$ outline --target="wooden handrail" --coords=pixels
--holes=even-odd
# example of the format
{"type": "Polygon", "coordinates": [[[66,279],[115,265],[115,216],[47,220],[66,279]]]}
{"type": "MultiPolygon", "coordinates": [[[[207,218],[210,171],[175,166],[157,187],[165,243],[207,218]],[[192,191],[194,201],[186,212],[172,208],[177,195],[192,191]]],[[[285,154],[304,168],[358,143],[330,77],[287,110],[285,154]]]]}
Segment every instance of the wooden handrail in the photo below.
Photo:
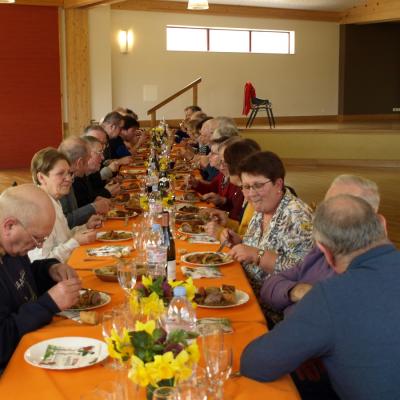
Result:
{"type": "Polygon", "coordinates": [[[193,100],[192,104],[197,106],[198,96],[198,92],[197,87],[198,85],[202,80],[201,76],[186,86],[182,89],[170,96],[152,108],[147,111],[147,115],[151,115],[151,126],[155,128],[156,122],[156,111],[160,108],[167,104],[187,91],[191,89],[193,89],[193,100]]]}

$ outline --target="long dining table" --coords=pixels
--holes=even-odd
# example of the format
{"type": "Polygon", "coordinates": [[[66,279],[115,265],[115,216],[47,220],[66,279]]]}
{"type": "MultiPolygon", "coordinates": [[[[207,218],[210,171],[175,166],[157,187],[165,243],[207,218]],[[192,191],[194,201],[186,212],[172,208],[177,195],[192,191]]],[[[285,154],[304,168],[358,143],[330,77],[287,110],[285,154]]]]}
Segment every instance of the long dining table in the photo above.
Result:
{"type": "MultiPolygon", "coordinates": [[[[0,380],[0,399],[61,400],[79,400],[83,394],[95,388],[99,383],[115,379],[115,371],[105,367],[104,362],[84,368],[69,370],[50,370],[29,365],[24,359],[24,353],[31,346],[41,341],[53,338],[71,336],[88,337],[102,340],[101,325],[85,325],[56,315],[50,324],[23,336],[0,380]]],[[[212,317],[229,318],[233,329],[232,342],[234,354],[233,371],[239,371],[240,355],[247,344],[253,339],[265,333],[268,329],[262,312],[243,271],[239,263],[233,262],[220,267],[222,278],[210,278],[194,280],[195,286],[219,286],[223,284],[233,285],[249,295],[249,301],[237,307],[218,309],[196,308],[197,318],[212,317]]],[[[301,399],[291,378],[287,375],[273,382],[261,383],[241,376],[229,378],[225,385],[224,399],[241,400],[267,399],[282,400],[301,399]]],[[[126,297],[117,282],[106,282],[101,280],[94,274],[93,269],[103,267],[110,264],[110,258],[94,257],[88,256],[87,249],[103,245],[106,243],[97,243],[79,247],[71,255],[69,263],[79,274],[83,287],[106,292],[111,295],[111,302],[97,310],[100,314],[122,303],[126,297]]],[[[219,246],[215,244],[194,244],[187,241],[176,239],[177,255],[177,279],[183,279],[180,256],[183,252],[206,251],[215,251],[219,246]]],[[[123,220],[107,220],[101,230],[130,230],[123,220]]],[[[138,391],[132,398],[145,398],[143,391],[138,391]]],[[[129,219],[129,224],[136,222],[137,217],[129,219]]],[[[131,240],[117,244],[131,245],[131,240]]],[[[131,255],[132,259],[136,255],[135,251],[131,255]]]]}

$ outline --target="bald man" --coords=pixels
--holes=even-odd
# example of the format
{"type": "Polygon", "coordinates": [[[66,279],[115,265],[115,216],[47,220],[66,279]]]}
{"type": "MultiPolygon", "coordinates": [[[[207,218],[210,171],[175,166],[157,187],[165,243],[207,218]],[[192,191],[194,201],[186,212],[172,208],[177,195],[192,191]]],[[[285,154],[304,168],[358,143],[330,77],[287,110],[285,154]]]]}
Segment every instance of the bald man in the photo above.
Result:
{"type": "Polygon", "coordinates": [[[68,265],[59,263],[56,259],[39,260],[31,263],[26,253],[36,247],[41,247],[47,236],[51,233],[55,220],[55,211],[47,194],[39,188],[30,183],[5,190],[0,196],[0,356],[0,371],[5,367],[19,341],[24,334],[37,329],[51,322],[53,315],[61,311],[69,308],[78,301],[81,284],[76,272],[68,265]]]}

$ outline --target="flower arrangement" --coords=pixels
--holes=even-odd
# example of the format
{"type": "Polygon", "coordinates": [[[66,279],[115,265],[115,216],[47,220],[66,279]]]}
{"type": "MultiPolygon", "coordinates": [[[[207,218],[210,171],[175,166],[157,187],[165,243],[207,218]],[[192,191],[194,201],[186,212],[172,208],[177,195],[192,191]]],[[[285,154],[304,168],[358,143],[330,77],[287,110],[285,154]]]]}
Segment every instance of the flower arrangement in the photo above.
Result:
{"type": "Polygon", "coordinates": [[[156,321],[150,320],[145,323],[137,321],[135,327],[135,331],[129,331],[125,329],[120,337],[114,329],[111,336],[106,339],[110,356],[119,360],[126,366],[130,360],[131,366],[128,375],[133,382],[142,387],[147,387],[148,391],[148,396],[151,396],[153,390],[159,386],[173,386],[177,383],[188,379],[192,374],[192,372],[199,359],[199,350],[196,341],[189,342],[198,335],[197,334],[180,330],[176,330],[171,332],[167,335],[166,331],[161,328],[156,327],[156,321]]]}
{"type": "Polygon", "coordinates": [[[167,281],[166,278],[160,276],[154,279],[150,276],[142,276],[142,282],[137,284],[135,288],[131,293],[130,298],[130,303],[131,311],[135,314],[140,313],[148,317],[158,319],[165,311],[165,309],[173,297],[173,288],[177,286],[184,286],[186,289],[186,296],[192,303],[193,307],[197,307],[193,301],[196,291],[192,278],[182,281],[167,281]]]}

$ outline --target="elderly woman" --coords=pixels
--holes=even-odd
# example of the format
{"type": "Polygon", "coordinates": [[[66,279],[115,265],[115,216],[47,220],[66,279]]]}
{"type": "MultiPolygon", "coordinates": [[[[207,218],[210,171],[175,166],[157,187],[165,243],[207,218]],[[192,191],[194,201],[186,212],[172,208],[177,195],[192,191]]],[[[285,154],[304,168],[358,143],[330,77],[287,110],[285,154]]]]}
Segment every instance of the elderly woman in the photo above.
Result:
{"type": "Polygon", "coordinates": [[[66,156],[53,148],[45,148],[36,153],[33,158],[31,164],[31,171],[34,182],[48,194],[53,204],[56,214],[56,220],[52,232],[42,245],[38,244],[38,247],[28,253],[31,261],[38,259],[51,258],[55,258],[63,262],[67,260],[74,249],[83,244],[87,244],[93,242],[96,237],[96,232],[92,228],[98,225],[98,217],[92,216],[86,225],[76,227],[70,230],[59,200],[63,196],[69,194],[73,180],[73,174],[71,171],[70,164],[66,156]]]}
{"type": "Polygon", "coordinates": [[[258,152],[245,159],[240,167],[243,192],[248,200],[253,206],[255,211],[243,239],[236,233],[231,230],[226,230],[221,236],[221,240],[228,240],[232,247],[229,253],[234,259],[242,263],[257,297],[264,280],[268,275],[288,269],[304,258],[312,246],[312,213],[310,207],[294,195],[284,186],[285,170],[283,164],[279,157],[271,152],[258,152]]]}
{"type": "MultiPolygon", "coordinates": [[[[257,142],[251,139],[239,139],[235,136],[225,141],[223,146],[219,147],[219,158],[224,161],[221,168],[225,171],[224,174],[229,176],[230,182],[238,187],[241,187],[241,182],[239,165],[242,160],[250,155],[260,151],[261,149],[257,142]]],[[[249,222],[253,215],[254,211],[253,207],[245,197],[238,220],[229,218],[227,213],[221,210],[215,209],[206,209],[213,218],[211,222],[207,223],[206,227],[206,231],[209,235],[219,239],[222,231],[224,227],[232,229],[242,235],[246,232],[249,222]]]]}

